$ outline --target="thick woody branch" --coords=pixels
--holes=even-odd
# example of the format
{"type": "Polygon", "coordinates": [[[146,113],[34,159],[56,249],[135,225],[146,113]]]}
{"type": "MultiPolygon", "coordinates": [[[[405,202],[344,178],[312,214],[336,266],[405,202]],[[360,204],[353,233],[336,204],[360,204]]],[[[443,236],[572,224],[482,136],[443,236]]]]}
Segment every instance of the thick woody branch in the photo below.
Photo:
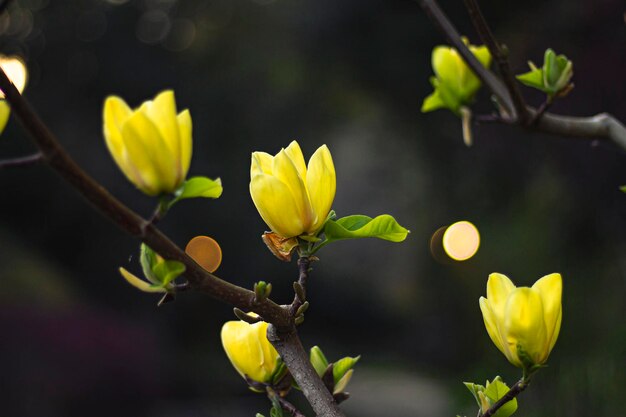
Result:
{"type": "Polygon", "coordinates": [[[339,408],[332,395],[320,378],[311,364],[310,360],[297,335],[295,328],[286,333],[281,332],[273,325],[268,326],[268,339],[276,349],[296,382],[301,389],[314,411],[317,417],[346,417],[339,408]]]}
{"type": "Polygon", "coordinates": [[[488,48],[500,73],[501,77],[507,88],[511,96],[513,104],[516,110],[518,117],[520,123],[525,124],[529,119],[525,103],[517,82],[510,69],[507,55],[493,34],[478,4],[477,0],[464,0],[467,9],[473,24],[482,41],[488,48]]]}
{"type": "Polygon", "coordinates": [[[79,167],[61,146],[55,137],[22,96],[0,68],[0,89],[4,92],[12,110],[23,126],[30,134],[43,156],[43,161],[53,169],[106,217],[127,233],[139,239],[165,258],[182,262],[186,267],[185,276],[194,290],[207,294],[214,298],[247,311],[254,311],[266,320],[281,328],[291,328],[292,320],[287,310],[267,299],[258,303],[254,302],[255,294],[251,291],[234,285],[221,279],[205,270],[194,261],[151,223],[144,219],[124,205],[79,167]]]}
{"type": "Polygon", "coordinates": [[[481,64],[480,62],[468,48],[462,40],[461,36],[454,26],[439,6],[435,0],[416,0],[422,8],[443,34],[451,45],[457,50],[467,64],[493,93],[507,112],[512,118],[517,119],[517,114],[508,90],[498,78],[481,64]]]}

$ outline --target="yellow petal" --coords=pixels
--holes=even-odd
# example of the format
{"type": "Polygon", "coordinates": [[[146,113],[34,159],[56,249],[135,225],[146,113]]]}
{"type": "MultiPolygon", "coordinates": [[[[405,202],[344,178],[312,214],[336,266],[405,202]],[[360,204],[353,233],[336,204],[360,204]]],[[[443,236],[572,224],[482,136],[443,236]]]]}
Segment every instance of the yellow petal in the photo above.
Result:
{"type": "Polygon", "coordinates": [[[263,152],[253,152],[251,159],[251,167],[250,171],[251,175],[251,178],[258,174],[267,174],[272,175],[273,156],[267,153],[263,152]]]}
{"type": "Polygon", "coordinates": [[[439,46],[434,48],[432,55],[432,67],[437,77],[444,83],[445,83],[455,91],[459,91],[461,87],[462,79],[466,70],[465,65],[458,53],[454,48],[443,46],[439,46]]]}
{"type": "Polygon", "coordinates": [[[250,184],[250,192],[254,203],[261,216],[266,223],[274,232],[283,237],[287,238],[301,235],[304,231],[304,226],[292,194],[289,188],[283,183],[273,176],[266,174],[259,174],[252,177],[250,184]]]}
{"type": "Polygon", "coordinates": [[[299,175],[302,179],[306,179],[306,172],[307,170],[303,154],[299,145],[296,141],[292,141],[289,145],[285,150],[286,153],[291,160],[295,166],[297,170],[299,175]]]}
{"type": "Polygon", "coordinates": [[[175,161],[159,131],[149,118],[142,111],[136,111],[126,122],[122,128],[122,134],[127,151],[127,161],[141,177],[147,189],[152,191],[147,194],[155,194],[174,191],[177,186],[177,170],[175,161]]]}
{"type": "Polygon", "coordinates": [[[180,155],[181,176],[178,182],[182,183],[186,177],[189,169],[192,155],[192,120],[189,111],[186,109],[177,115],[177,120],[179,132],[181,154],[180,155]]]}
{"type": "MultiPolygon", "coordinates": [[[[538,292],[528,287],[520,287],[512,291],[508,298],[505,309],[504,332],[506,336],[506,341],[511,352],[517,352],[519,347],[528,355],[534,364],[542,364],[547,358],[546,343],[547,345],[547,333],[544,321],[544,315],[542,299],[538,292]]],[[[521,357],[517,359],[521,363],[521,357]]]]}
{"type": "Polygon", "coordinates": [[[246,376],[258,382],[267,382],[271,376],[276,365],[278,354],[266,338],[267,323],[261,322],[252,325],[242,321],[231,321],[224,324],[221,333],[222,344],[229,359],[239,374],[245,377],[246,376]]]}
{"type": "Polygon", "coordinates": [[[487,299],[488,299],[496,321],[498,322],[502,322],[504,314],[504,310],[505,304],[509,295],[516,287],[510,279],[504,275],[499,273],[493,273],[489,275],[487,286],[487,299]]]}
{"type": "Polygon", "coordinates": [[[306,182],[311,204],[315,218],[314,222],[307,232],[312,233],[317,232],[324,222],[331,208],[335,196],[336,188],[336,174],[331,154],[327,146],[323,145],[313,154],[309,161],[306,182]]]}
{"type": "Polygon", "coordinates": [[[312,211],[306,187],[304,182],[304,178],[300,177],[296,166],[288,156],[285,150],[281,150],[274,158],[272,168],[273,176],[287,186],[292,194],[295,205],[295,209],[302,224],[304,230],[308,230],[314,219],[314,215],[312,211]]]}
{"type": "Polygon", "coordinates": [[[177,118],[177,112],[174,94],[173,90],[166,90],[157,95],[153,101],[147,101],[143,103],[141,108],[160,133],[175,161],[180,161],[181,149],[179,135],[179,128],[177,118]]]}
{"type": "Polygon", "coordinates": [[[7,123],[10,115],[10,107],[6,101],[4,100],[0,100],[0,134],[1,134],[6,126],[7,123]]]}
{"type": "Polygon", "coordinates": [[[562,279],[561,275],[557,273],[553,273],[545,276],[539,280],[531,287],[538,292],[542,299],[544,315],[544,320],[547,331],[547,344],[546,348],[549,352],[556,341],[560,328],[560,324],[562,305],[562,279]]]}
{"type": "Polygon", "coordinates": [[[486,329],[491,339],[496,346],[503,354],[507,355],[504,346],[498,326],[498,323],[495,322],[494,316],[488,301],[485,297],[480,297],[479,303],[486,329]]]}
{"type": "Polygon", "coordinates": [[[122,267],[120,267],[119,271],[123,278],[125,278],[128,283],[140,290],[144,292],[153,293],[163,293],[167,291],[162,288],[155,288],[149,283],[139,278],[122,267]]]}
{"type": "Polygon", "coordinates": [[[107,147],[117,165],[129,180],[141,189],[143,181],[138,172],[133,169],[127,162],[127,151],[121,131],[122,126],[126,121],[132,115],[132,111],[122,98],[115,96],[108,96],[105,101],[103,111],[103,131],[107,147]]]}

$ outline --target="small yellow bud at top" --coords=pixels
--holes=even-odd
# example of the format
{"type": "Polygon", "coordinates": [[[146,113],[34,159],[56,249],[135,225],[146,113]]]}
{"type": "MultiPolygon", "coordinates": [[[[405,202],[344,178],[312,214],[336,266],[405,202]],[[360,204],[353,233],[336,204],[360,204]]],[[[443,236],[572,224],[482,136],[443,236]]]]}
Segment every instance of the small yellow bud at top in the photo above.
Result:
{"type": "Polygon", "coordinates": [[[277,155],[273,156],[264,152],[256,152],[252,153],[250,192],[254,203],[261,216],[272,231],[284,238],[317,234],[325,222],[334,199],[336,188],[335,169],[331,155],[326,145],[321,146],[311,157],[307,167],[300,146],[294,140],[286,149],[282,149],[277,155]]]}
{"type": "Polygon", "coordinates": [[[531,288],[525,287],[516,287],[509,278],[501,274],[494,273],[489,276],[487,287],[487,298],[480,297],[480,306],[487,331],[490,337],[494,343],[513,365],[526,369],[545,363],[558,338],[562,316],[562,279],[560,274],[556,273],[545,276],[537,281],[531,288]]]}
{"type": "Polygon", "coordinates": [[[267,331],[268,323],[262,321],[254,324],[250,324],[243,321],[229,321],[224,324],[221,333],[222,344],[227,355],[233,366],[241,376],[262,383],[269,382],[276,368],[279,356],[278,353],[268,340],[266,335],[267,331]]]}
{"type": "Polygon", "coordinates": [[[192,124],[189,111],[185,110],[178,114],[173,91],[167,90],[156,96],[154,100],[144,102],[140,107],[133,110],[120,97],[110,96],[105,101],[103,115],[103,128],[106,144],[116,163],[128,179],[145,194],[152,196],[175,191],[185,179],[189,168],[192,150],[192,124]]]}

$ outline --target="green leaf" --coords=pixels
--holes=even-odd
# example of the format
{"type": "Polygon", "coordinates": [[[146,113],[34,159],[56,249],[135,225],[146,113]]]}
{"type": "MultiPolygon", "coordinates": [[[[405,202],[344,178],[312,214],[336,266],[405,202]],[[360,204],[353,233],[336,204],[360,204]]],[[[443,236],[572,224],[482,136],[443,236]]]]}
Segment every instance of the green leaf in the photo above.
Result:
{"type": "Polygon", "coordinates": [[[165,287],[172,281],[179,276],[185,271],[185,265],[178,261],[170,260],[166,260],[157,264],[153,269],[154,274],[159,281],[161,286],[165,287]]]}
{"type": "Polygon", "coordinates": [[[625,193],[626,193],[626,185],[622,185],[620,188],[621,191],[625,193]]]}
{"type": "Polygon", "coordinates": [[[317,346],[313,346],[310,351],[310,360],[313,366],[317,373],[320,377],[324,374],[329,364],[327,359],[320,348],[317,346]]]}
{"type": "Polygon", "coordinates": [[[546,92],[543,83],[543,73],[541,69],[535,69],[523,74],[517,75],[516,77],[521,83],[525,85],[546,92]]]}
{"type": "Polygon", "coordinates": [[[441,108],[445,108],[446,106],[439,94],[438,90],[435,90],[434,92],[425,98],[421,108],[421,112],[424,113],[430,112],[441,108]]]}
{"type": "Polygon", "coordinates": [[[345,357],[341,359],[334,363],[333,368],[333,378],[336,385],[342,377],[343,378],[345,374],[353,368],[360,359],[360,355],[354,358],[350,357],[345,357]]]}
{"type": "MultiPolygon", "coordinates": [[[[500,399],[509,391],[509,387],[503,382],[500,377],[496,377],[492,382],[488,382],[485,388],[484,393],[491,405],[495,404],[500,399]]],[[[504,404],[494,415],[494,417],[510,417],[517,409],[517,399],[514,399],[504,404]]]]}
{"type": "Polygon", "coordinates": [[[142,243],[140,249],[140,262],[145,277],[152,283],[158,285],[162,283],[160,279],[153,273],[154,267],[158,261],[158,255],[151,248],[146,245],[142,243]]]}
{"type": "Polygon", "coordinates": [[[375,217],[374,219],[364,215],[355,215],[344,217],[335,221],[329,220],[326,224],[324,230],[327,242],[336,241],[346,239],[368,238],[373,237],[394,242],[401,242],[406,238],[409,231],[397,223],[397,221],[391,216],[386,214],[375,217]]]}
{"type": "Polygon", "coordinates": [[[184,182],[175,193],[175,197],[168,205],[168,209],[170,208],[180,200],[194,198],[219,198],[223,191],[222,183],[220,178],[213,180],[206,177],[199,176],[197,177],[193,177],[184,182]]]}
{"type": "Polygon", "coordinates": [[[265,416],[259,413],[257,413],[255,417],[265,417],[265,416]]]}
{"type": "Polygon", "coordinates": [[[480,399],[478,394],[479,392],[483,392],[485,389],[485,387],[481,385],[469,382],[463,382],[463,383],[473,395],[479,407],[481,407],[481,404],[480,399]]]}

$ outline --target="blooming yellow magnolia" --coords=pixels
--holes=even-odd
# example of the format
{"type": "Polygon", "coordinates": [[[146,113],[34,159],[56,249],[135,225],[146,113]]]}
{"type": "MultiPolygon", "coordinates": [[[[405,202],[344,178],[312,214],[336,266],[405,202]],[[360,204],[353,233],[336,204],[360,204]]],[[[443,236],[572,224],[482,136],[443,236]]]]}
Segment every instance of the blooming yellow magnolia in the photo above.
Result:
{"type": "Polygon", "coordinates": [[[167,90],[156,96],[154,100],[145,102],[138,108],[133,110],[119,97],[111,96],[106,99],[103,112],[103,128],[106,144],[116,163],[128,179],[143,192],[148,195],[155,195],[174,192],[185,179],[190,165],[192,150],[192,123],[189,111],[185,110],[178,114],[173,91],[167,90]]]}
{"type": "Polygon", "coordinates": [[[487,331],[493,342],[512,364],[518,367],[527,368],[545,363],[559,335],[562,315],[562,279],[560,274],[556,273],[545,276],[537,281],[531,288],[525,287],[516,287],[509,278],[501,274],[494,273],[489,276],[487,287],[487,298],[480,297],[480,306],[487,331]]]}
{"type": "Polygon", "coordinates": [[[289,238],[305,234],[314,236],[321,229],[329,213],[336,192],[336,176],[332,157],[326,145],[321,146],[311,157],[307,167],[300,146],[294,140],[286,149],[282,149],[275,157],[262,151],[252,153],[250,192],[254,203],[261,216],[271,230],[282,237],[289,238]]]}
{"type": "MultiPolygon", "coordinates": [[[[422,108],[422,112],[427,112],[442,108],[447,108],[457,113],[462,105],[470,104],[481,83],[479,79],[465,62],[456,49],[448,46],[436,46],[432,53],[432,65],[435,76],[430,79],[435,91],[425,99],[422,108]]],[[[490,66],[491,56],[486,46],[467,45],[470,50],[485,68],[490,66]]],[[[469,43],[464,38],[465,44],[469,43]]]]}
{"type": "MultiPolygon", "coordinates": [[[[16,56],[6,56],[0,55],[0,66],[20,93],[22,93],[26,85],[28,75],[26,66],[21,58],[16,56]]],[[[8,121],[10,114],[10,106],[4,99],[5,97],[4,92],[0,91],[0,134],[4,129],[8,121]]]]}
{"type": "Polygon", "coordinates": [[[252,324],[242,321],[229,321],[224,324],[221,333],[222,344],[227,355],[232,364],[240,375],[261,383],[269,382],[276,368],[279,357],[278,353],[268,340],[266,335],[268,323],[264,322],[260,322],[252,324]]]}

